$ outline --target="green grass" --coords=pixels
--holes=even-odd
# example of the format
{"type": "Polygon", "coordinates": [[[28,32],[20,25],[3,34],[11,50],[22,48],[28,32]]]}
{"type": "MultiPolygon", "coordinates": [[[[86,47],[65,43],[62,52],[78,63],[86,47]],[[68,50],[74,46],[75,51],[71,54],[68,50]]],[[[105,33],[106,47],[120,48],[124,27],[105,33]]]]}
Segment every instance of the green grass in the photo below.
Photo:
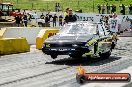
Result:
{"type": "MultiPolygon", "coordinates": [[[[90,12],[90,13],[92,12],[93,14],[93,7],[94,9],[94,13],[95,13],[99,12],[97,10],[97,4],[104,4],[109,3],[110,5],[115,4],[117,7],[118,8],[117,11],[119,14],[120,10],[119,5],[123,4],[122,3],[126,5],[127,6],[129,6],[129,4],[132,4],[132,0],[121,0],[123,1],[119,0],[118,1],[116,0],[7,0],[3,0],[3,2],[10,2],[14,4],[14,8],[21,9],[31,9],[42,10],[46,11],[49,10],[54,11],[55,3],[57,2],[61,4],[61,8],[63,11],[68,7],[72,8],[73,10],[82,9],[84,13],[85,12],[90,12]],[[93,1],[94,1],[94,5],[93,2],[93,1]]],[[[126,7],[127,11],[128,13],[128,7],[126,7]]]]}

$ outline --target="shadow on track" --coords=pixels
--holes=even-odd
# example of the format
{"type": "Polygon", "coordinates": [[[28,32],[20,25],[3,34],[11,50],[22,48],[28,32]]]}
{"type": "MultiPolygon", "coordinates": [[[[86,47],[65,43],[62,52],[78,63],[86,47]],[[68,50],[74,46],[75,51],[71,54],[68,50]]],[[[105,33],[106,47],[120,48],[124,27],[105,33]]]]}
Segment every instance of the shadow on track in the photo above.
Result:
{"type": "Polygon", "coordinates": [[[56,60],[51,62],[47,62],[44,64],[49,64],[62,65],[76,66],[77,66],[81,64],[84,66],[89,66],[87,65],[92,66],[97,66],[109,63],[117,60],[121,59],[121,57],[112,56],[108,59],[100,58],[89,58],[83,57],[79,59],[77,58],[78,59],[72,58],[68,57],[70,58],[66,58],[58,60],[56,60]]]}

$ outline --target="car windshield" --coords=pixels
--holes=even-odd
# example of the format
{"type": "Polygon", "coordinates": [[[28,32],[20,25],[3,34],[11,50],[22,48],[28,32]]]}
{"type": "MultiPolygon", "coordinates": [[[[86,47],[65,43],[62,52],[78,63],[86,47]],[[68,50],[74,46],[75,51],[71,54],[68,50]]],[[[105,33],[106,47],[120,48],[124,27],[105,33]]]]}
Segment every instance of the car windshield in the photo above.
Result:
{"type": "Polygon", "coordinates": [[[61,28],[59,34],[96,34],[96,25],[94,24],[74,24],[72,25],[66,25],[61,28]]]}

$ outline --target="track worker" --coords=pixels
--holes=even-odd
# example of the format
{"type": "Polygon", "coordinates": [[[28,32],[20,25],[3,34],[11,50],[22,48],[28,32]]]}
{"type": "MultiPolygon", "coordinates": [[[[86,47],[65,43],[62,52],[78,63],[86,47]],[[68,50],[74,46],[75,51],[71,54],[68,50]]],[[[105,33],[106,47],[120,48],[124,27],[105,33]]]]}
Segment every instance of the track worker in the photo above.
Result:
{"type": "Polygon", "coordinates": [[[121,20],[117,17],[116,13],[113,13],[112,18],[110,18],[108,22],[109,26],[109,28],[112,34],[115,33],[117,36],[117,32],[118,34],[120,32],[121,24],[121,20]]]}
{"type": "Polygon", "coordinates": [[[45,21],[45,27],[50,27],[49,22],[50,24],[50,19],[48,14],[46,14],[45,21]]]}
{"type": "Polygon", "coordinates": [[[64,13],[64,17],[66,17],[68,14],[69,9],[68,7],[64,13]]]}
{"type": "Polygon", "coordinates": [[[23,18],[23,22],[25,27],[27,27],[28,19],[26,13],[23,18]]]}
{"type": "Polygon", "coordinates": [[[65,19],[65,23],[72,22],[76,22],[77,20],[76,16],[74,15],[73,14],[72,9],[69,9],[68,14],[65,18],[64,21],[65,19]]]}
{"type": "Polygon", "coordinates": [[[52,16],[53,20],[53,27],[56,27],[56,22],[58,18],[55,13],[53,17],[52,16]]]}
{"type": "Polygon", "coordinates": [[[16,16],[15,18],[17,26],[17,27],[21,27],[20,26],[22,20],[20,15],[16,16]]]}
{"type": "Polygon", "coordinates": [[[61,14],[59,17],[59,26],[62,26],[63,24],[63,16],[61,14]]]}

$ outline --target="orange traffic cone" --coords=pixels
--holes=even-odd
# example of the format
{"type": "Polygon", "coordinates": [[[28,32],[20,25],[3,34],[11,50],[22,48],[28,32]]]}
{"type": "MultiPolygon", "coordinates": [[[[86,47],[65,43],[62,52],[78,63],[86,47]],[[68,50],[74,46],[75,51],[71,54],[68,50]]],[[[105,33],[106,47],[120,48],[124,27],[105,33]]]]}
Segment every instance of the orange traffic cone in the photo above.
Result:
{"type": "Polygon", "coordinates": [[[78,69],[79,70],[79,74],[84,75],[86,72],[86,70],[82,68],[82,65],[80,65],[78,69]]]}

